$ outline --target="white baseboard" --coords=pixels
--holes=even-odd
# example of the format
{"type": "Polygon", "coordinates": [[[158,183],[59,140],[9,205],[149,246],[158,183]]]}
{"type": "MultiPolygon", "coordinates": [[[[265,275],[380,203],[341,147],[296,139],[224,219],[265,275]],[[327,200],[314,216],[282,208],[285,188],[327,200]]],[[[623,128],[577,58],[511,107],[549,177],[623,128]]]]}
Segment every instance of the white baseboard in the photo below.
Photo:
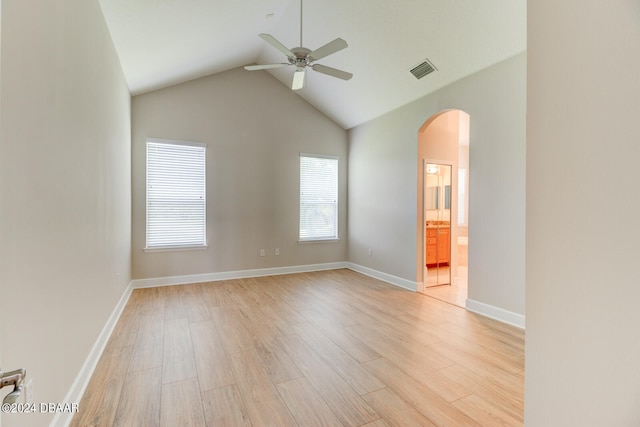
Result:
{"type": "Polygon", "coordinates": [[[494,306],[470,299],[466,299],[466,308],[467,310],[499,321],[525,330],[525,316],[523,315],[508,311],[495,306],[494,306]]]}
{"type": "MultiPolygon", "coordinates": [[[[69,390],[63,402],[72,403],[79,403],[98,363],[109,339],[130,297],[133,288],[130,281],[124,292],[114,309],[94,344],[89,354],[69,390]]],[[[51,422],[50,427],[65,427],[69,425],[74,414],[70,412],[57,412],[51,422]]]]}
{"type": "Polygon", "coordinates": [[[415,282],[392,275],[353,263],[347,263],[346,267],[352,270],[360,273],[394,285],[414,292],[418,290],[419,283],[415,282]]]}
{"type": "Polygon", "coordinates": [[[132,285],[133,289],[142,288],[206,282],[267,276],[329,270],[347,268],[347,262],[337,262],[335,263],[314,264],[308,265],[294,266],[244,270],[236,271],[211,273],[176,276],[142,279],[137,279],[132,281],[132,285]]]}
{"type": "Polygon", "coordinates": [[[408,290],[416,291],[419,283],[410,281],[405,279],[349,262],[337,262],[331,263],[316,264],[258,269],[233,271],[176,276],[141,279],[131,280],[132,289],[186,284],[207,282],[267,276],[340,269],[346,268],[383,281],[408,290]]]}

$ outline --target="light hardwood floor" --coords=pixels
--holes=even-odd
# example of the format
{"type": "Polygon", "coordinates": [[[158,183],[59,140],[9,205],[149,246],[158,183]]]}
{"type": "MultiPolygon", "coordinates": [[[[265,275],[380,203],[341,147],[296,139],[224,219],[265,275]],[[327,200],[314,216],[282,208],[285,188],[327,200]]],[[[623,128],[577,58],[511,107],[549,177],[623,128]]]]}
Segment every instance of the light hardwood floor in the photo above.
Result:
{"type": "Polygon", "coordinates": [[[523,424],[524,332],[421,294],[409,292],[348,270],[330,271],[134,290],[82,399],[71,426],[373,426],[517,426],[523,424]]]}

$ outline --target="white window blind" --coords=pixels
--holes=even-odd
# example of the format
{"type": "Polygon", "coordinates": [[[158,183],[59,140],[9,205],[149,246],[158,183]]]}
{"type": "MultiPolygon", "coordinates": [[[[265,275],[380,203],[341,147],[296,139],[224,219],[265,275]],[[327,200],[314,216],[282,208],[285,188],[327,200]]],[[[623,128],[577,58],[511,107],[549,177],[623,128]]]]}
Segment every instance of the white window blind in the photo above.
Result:
{"type": "Polygon", "coordinates": [[[206,145],[194,143],[147,139],[147,192],[146,241],[146,249],[197,247],[204,247],[206,243],[206,199],[205,195],[206,179],[205,167],[206,145]]]}
{"type": "Polygon", "coordinates": [[[300,241],[338,239],[338,158],[334,157],[300,154],[300,216],[299,237],[300,241]]]}

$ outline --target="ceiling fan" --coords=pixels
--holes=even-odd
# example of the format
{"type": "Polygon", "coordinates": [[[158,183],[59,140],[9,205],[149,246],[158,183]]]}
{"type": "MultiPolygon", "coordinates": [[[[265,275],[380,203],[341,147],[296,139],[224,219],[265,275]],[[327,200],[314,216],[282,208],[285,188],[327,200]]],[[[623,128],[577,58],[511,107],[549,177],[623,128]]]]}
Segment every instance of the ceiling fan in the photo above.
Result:
{"type": "Polygon", "coordinates": [[[288,62],[258,65],[250,65],[243,67],[247,70],[252,71],[283,67],[292,65],[296,67],[294,74],[292,85],[292,90],[298,90],[304,87],[306,67],[309,67],[318,72],[345,80],[350,80],[354,74],[316,63],[316,61],[341,50],[348,46],[345,40],[338,38],[313,51],[302,46],[302,0],[300,0],[300,46],[289,49],[269,34],[262,33],[258,35],[273,47],[286,55],[288,62]]]}

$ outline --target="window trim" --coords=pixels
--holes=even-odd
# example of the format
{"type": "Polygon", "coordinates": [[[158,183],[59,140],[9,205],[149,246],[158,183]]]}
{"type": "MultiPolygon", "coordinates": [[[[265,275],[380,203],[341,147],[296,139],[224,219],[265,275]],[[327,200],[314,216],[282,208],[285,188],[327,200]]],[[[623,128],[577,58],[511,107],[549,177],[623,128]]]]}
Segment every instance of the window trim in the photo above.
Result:
{"type": "Polygon", "coordinates": [[[207,166],[207,143],[188,141],[164,139],[147,137],[145,140],[145,246],[143,249],[144,252],[162,252],[173,251],[196,250],[204,250],[208,248],[207,241],[207,176],[206,172],[207,166]],[[203,244],[186,244],[155,246],[148,247],[149,200],[149,193],[148,189],[149,184],[148,151],[149,143],[186,146],[193,147],[199,147],[204,149],[204,172],[203,193],[204,197],[203,214],[204,223],[203,240],[203,244]]]}
{"type": "Polygon", "coordinates": [[[339,196],[340,190],[339,177],[340,159],[338,155],[317,154],[311,153],[299,152],[298,169],[299,174],[298,201],[298,243],[301,244],[326,243],[331,242],[340,242],[339,214],[340,210],[340,205],[339,196]],[[335,223],[335,235],[327,237],[318,237],[300,238],[301,207],[302,203],[301,198],[301,189],[300,187],[302,175],[301,177],[300,159],[304,157],[334,160],[336,161],[336,184],[335,223]]]}

